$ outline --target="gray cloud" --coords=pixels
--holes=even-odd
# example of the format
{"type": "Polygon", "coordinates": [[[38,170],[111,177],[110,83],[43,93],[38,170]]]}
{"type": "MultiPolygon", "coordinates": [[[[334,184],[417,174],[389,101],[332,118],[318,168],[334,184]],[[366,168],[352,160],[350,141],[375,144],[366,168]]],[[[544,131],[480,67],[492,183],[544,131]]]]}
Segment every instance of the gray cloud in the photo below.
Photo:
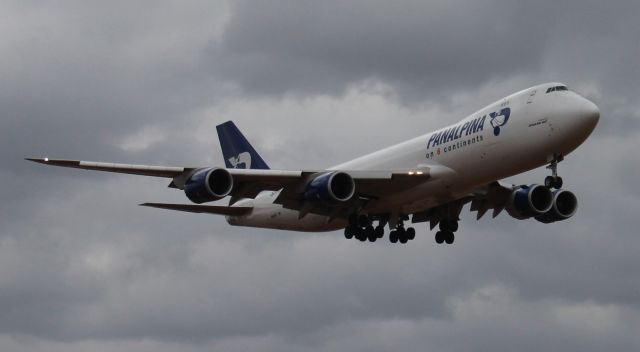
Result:
{"type": "MultiPolygon", "coordinates": [[[[0,41],[0,162],[0,349],[18,351],[184,350],[367,351],[428,349],[442,351],[497,350],[638,350],[640,280],[636,215],[640,200],[634,176],[640,168],[636,148],[640,120],[638,54],[637,2],[544,2],[516,4],[501,1],[417,2],[231,2],[99,2],[71,1],[53,4],[16,1],[0,5],[2,15],[0,41]],[[47,168],[22,161],[23,156],[42,155],[110,161],[196,165],[220,163],[214,125],[233,118],[271,164],[283,168],[329,166],[447,124],[502,96],[535,83],[560,79],[599,103],[603,119],[592,137],[561,165],[561,174],[580,198],[580,212],[569,221],[549,226],[502,216],[477,222],[465,211],[456,246],[436,246],[424,225],[412,245],[364,244],[343,240],[341,233],[305,234],[229,227],[222,218],[173,213],[137,207],[143,201],[183,202],[185,197],[161,180],[47,168]]],[[[542,181],[544,169],[513,177],[513,183],[542,181]]]]}
{"type": "Polygon", "coordinates": [[[424,99],[431,96],[446,97],[453,89],[468,88],[493,77],[506,77],[515,73],[535,69],[540,65],[547,37],[554,29],[547,24],[553,19],[538,17],[545,9],[499,1],[486,1],[463,3],[438,1],[429,3],[410,1],[398,3],[360,1],[340,2],[292,2],[283,1],[266,3],[241,1],[233,5],[231,20],[220,43],[216,43],[212,50],[215,65],[223,65],[222,73],[237,83],[246,91],[261,94],[341,93],[354,82],[373,79],[392,83],[402,94],[402,98],[424,99]]]}

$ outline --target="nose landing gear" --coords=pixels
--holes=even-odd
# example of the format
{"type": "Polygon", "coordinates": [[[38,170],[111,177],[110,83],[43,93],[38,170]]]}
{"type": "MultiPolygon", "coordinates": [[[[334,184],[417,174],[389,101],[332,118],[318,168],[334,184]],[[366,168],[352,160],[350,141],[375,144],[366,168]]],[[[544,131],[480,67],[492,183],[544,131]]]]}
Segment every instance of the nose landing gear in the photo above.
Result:
{"type": "Polygon", "coordinates": [[[547,169],[549,169],[552,171],[552,175],[545,177],[544,183],[547,188],[558,189],[562,188],[563,183],[563,179],[558,175],[557,169],[558,163],[564,159],[562,155],[554,155],[554,157],[547,169]]]}

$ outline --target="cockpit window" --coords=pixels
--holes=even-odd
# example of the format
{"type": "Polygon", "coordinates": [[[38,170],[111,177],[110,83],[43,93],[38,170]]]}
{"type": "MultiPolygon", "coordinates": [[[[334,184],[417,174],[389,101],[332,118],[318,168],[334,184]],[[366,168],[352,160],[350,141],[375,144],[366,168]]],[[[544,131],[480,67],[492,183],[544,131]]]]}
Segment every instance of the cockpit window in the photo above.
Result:
{"type": "Polygon", "coordinates": [[[551,87],[547,89],[546,93],[549,93],[557,91],[568,91],[568,88],[565,86],[554,86],[556,87],[551,87]]]}

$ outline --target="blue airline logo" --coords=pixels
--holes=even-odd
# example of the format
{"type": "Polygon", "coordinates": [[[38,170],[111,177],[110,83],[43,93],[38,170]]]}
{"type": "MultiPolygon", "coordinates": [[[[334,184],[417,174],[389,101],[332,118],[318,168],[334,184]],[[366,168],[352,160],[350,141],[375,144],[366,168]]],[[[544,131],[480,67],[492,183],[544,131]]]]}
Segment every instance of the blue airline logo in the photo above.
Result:
{"type": "Polygon", "coordinates": [[[494,135],[497,136],[500,134],[500,128],[505,125],[508,121],[510,116],[510,108],[504,108],[498,113],[499,112],[494,112],[489,115],[491,119],[490,123],[493,128],[494,135]]]}
{"type": "MultiPolygon", "coordinates": [[[[451,128],[431,134],[430,138],[427,145],[427,149],[438,146],[442,144],[457,140],[463,137],[474,135],[484,130],[484,126],[487,115],[459,124],[451,128]]],[[[500,128],[506,124],[510,116],[510,108],[506,107],[498,112],[489,113],[490,123],[493,128],[494,135],[498,136],[500,133],[500,128]]]]}

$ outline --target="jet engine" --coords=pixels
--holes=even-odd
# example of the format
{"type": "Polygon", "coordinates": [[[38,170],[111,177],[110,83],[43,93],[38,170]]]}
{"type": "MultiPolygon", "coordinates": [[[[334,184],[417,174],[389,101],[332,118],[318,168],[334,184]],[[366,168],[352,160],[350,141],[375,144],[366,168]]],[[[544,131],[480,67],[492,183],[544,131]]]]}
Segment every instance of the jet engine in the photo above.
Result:
{"type": "Polygon", "coordinates": [[[578,204],[576,196],[570,191],[561,189],[553,191],[553,203],[551,209],[545,213],[539,216],[536,216],[535,219],[544,223],[550,223],[565,220],[573,216],[577,209],[577,204],[578,204]]]}
{"type": "Polygon", "coordinates": [[[540,185],[533,184],[528,186],[524,185],[520,186],[512,192],[507,209],[511,216],[517,219],[527,219],[536,216],[540,216],[550,211],[553,205],[554,196],[548,188],[540,185]]]}
{"type": "Polygon", "coordinates": [[[197,169],[186,181],[184,187],[184,191],[187,197],[193,202],[198,204],[218,200],[223,198],[230,194],[233,188],[233,177],[227,170],[220,168],[197,169]]]}
{"type": "Polygon", "coordinates": [[[332,203],[341,203],[349,201],[355,195],[355,183],[353,179],[349,174],[343,172],[335,171],[331,172],[323,173],[317,176],[305,186],[304,196],[305,200],[317,202],[332,203]]]}

